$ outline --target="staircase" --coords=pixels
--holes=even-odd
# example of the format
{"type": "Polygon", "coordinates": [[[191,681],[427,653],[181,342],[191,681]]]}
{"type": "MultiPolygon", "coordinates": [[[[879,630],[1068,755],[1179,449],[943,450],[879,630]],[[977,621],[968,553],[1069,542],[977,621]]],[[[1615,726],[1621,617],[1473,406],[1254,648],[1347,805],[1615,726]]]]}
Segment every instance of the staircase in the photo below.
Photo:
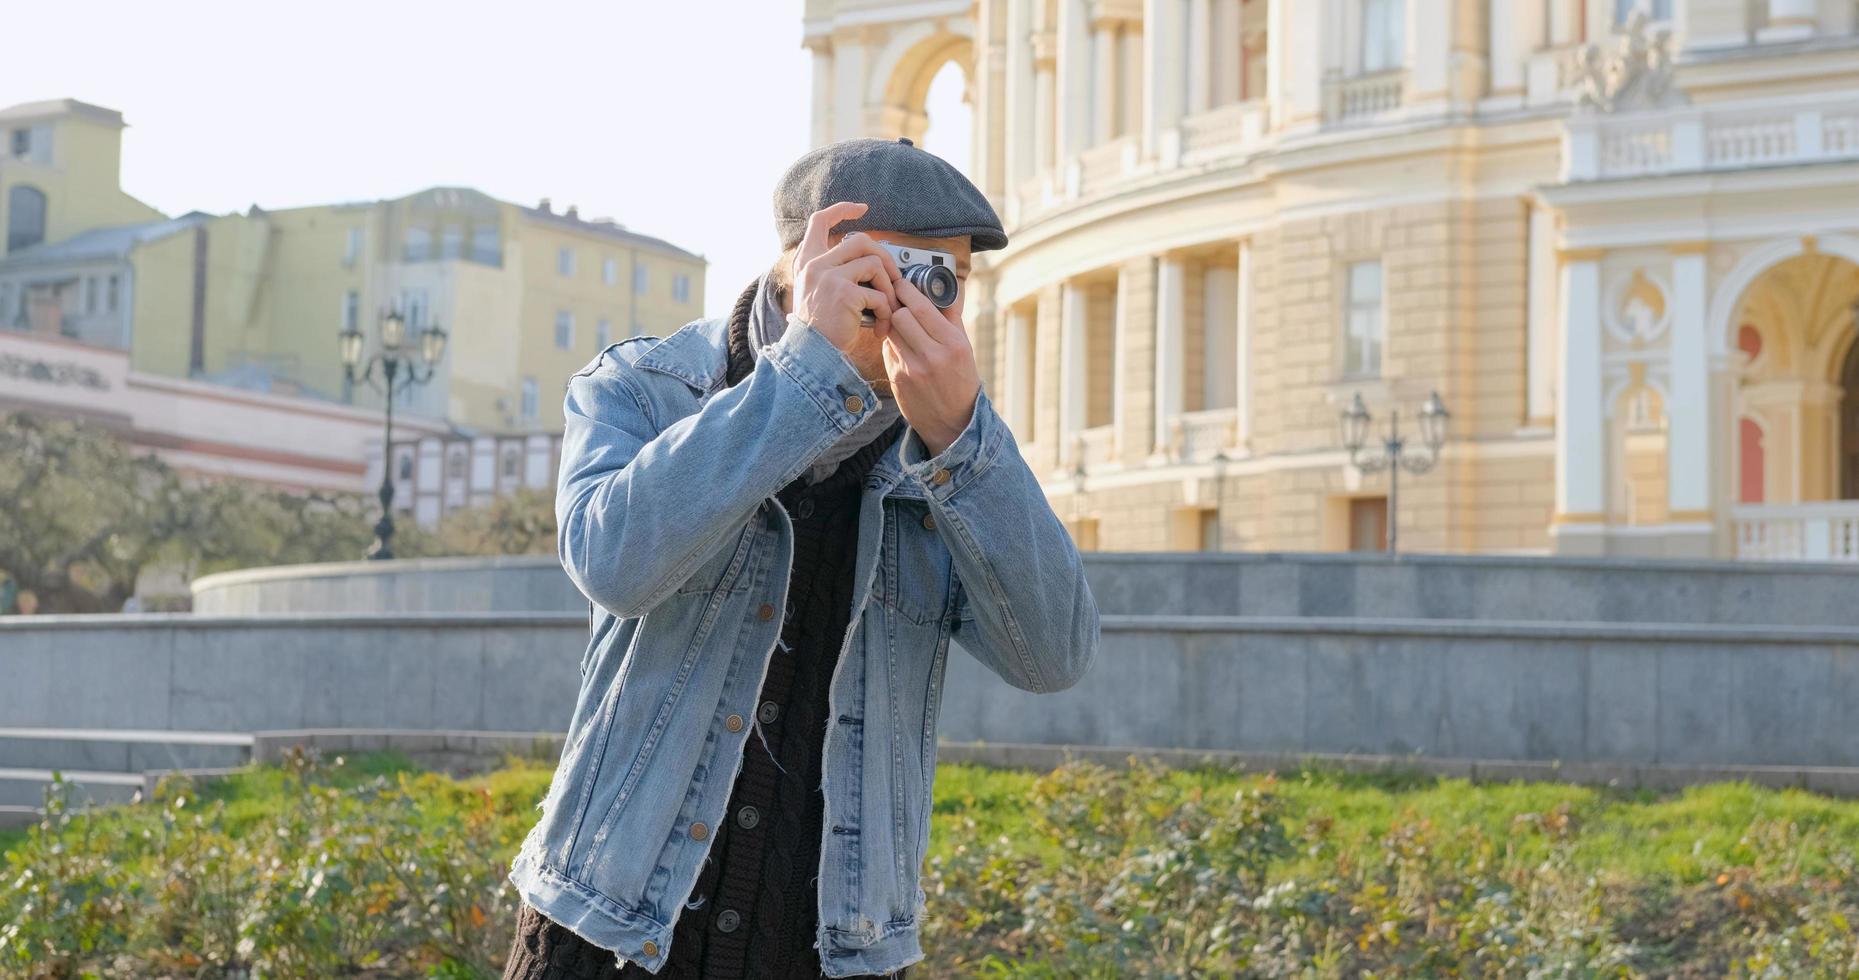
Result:
{"type": "Polygon", "coordinates": [[[254,737],[247,733],[38,728],[0,728],[0,827],[18,827],[35,822],[43,812],[44,794],[57,774],[63,778],[73,804],[127,802],[147,793],[161,775],[174,770],[223,770],[242,766],[251,760],[254,737]]]}

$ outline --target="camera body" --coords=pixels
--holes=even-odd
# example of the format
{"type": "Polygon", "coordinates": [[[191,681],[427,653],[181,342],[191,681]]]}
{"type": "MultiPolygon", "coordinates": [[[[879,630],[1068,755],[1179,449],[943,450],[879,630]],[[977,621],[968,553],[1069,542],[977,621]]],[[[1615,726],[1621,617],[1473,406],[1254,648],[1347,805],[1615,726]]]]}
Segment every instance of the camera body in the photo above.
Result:
{"type": "Polygon", "coordinates": [[[938,308],[947,309],[956,302],[959,284],[955,273],[956,261],[951,254],[935,250],[880,241],[878,245],[891,254],[904,278],[918,288],[938,308]]]}

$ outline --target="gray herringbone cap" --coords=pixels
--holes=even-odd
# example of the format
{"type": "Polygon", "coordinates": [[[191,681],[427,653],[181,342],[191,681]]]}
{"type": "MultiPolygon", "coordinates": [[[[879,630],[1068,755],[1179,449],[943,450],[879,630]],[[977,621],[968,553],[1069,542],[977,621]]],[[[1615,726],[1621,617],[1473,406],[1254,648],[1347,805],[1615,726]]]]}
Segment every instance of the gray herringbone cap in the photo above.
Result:
{"type": "Polygon", "coordinates": [[[1004,248],[1008,241],[1000,219],[982,192],[951,164],[903,139],[856,138],[833,143],[805,154],[782,176],[774,195],[774,213],[783,248],[791,248],[803,239],[808,219],[815,211],[838,202],[860,202],[871,206],[861,218],[838,225],[840,231],[890,230],[930,238],[970,236],[973,252],[1004,248]]]}

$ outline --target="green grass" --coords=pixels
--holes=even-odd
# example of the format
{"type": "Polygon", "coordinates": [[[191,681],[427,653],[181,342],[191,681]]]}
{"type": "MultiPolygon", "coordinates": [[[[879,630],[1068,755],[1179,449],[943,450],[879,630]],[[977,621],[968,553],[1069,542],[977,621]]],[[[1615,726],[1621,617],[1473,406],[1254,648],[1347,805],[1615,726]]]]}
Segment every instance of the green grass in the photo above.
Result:
{"type": "MultiPolygon", "coordinates": [[[[1482,784],[1409,772],[1360,774],[1317,768],[1271,775],[1204,769],[1115,773],[1085,765],[1049,773],[946,763],[936,776],[924,933],[930,975],[1007,977],[1461,975],[1755,975],[1859,975],[1858,802],[1729,782],[1661,793],[1543,783],[1482,784]],[[1149,970],[1153,951],[1174,956],[1171,970],[1149,970]],[[1223,929],[1233,944],[1204,943],[1223,929]]],[[[0,881],[0,976],[21,963],[46,975],[79,975],[114,949],[161,975],[195,967],[186,957],[202,940],[174,930],[202,916],[263,925],[257,966],[286,972],[292,949],[367,930],[393,909],[395,928],[372,945],[377,962],[323,949],[319,976],[375,963],[369,976],[497,975],[516,901],[502,875],[553,776],[549,763],[515,760],[486,775],[461,780],[419,771],[398,754],[365,754],[315,765],[250,768],[206,785],[163,789],[156,804],[106,808],[59,822],[54,836],[0,831],[0,866],[14,882],[78,880],[68,889],[39,892],[38,949],[69,948],[7,961],[7,903],[27,900],[0,881]],[[327,866],[353,890],[319,895],[316,916],[299,915],[305,894],[291,886],[327,866]],[[418,868],[420,881],[399,884],[388,868],[418,868]],[[226,890],[176,888],[197,880],[226,890]],[[443,883],[448,905],[428,904],[443,883]]],[[[236,966],[224,943],[210,963],[236,966]]]]}

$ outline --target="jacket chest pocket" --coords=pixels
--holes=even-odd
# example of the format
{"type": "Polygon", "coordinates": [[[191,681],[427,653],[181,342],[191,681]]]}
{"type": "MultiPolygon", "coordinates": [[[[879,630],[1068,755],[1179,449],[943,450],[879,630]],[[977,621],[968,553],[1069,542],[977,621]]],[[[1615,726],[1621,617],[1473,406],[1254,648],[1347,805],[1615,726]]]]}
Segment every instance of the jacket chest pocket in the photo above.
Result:
{"type": "Polygon", "coordinates": [[[886,501],[881,597],[884,604],[904,618],[919,625],[934,624],[944,615],[952,582],[951,556],[934,524],[934,520],[926,502],[905,499],[886,501]]]}
{"type": "MultiPolygon", "coordinates": [[[[746,588],[739,574],[751,546],[754,533],[754,523],[743,526],[734,540],[728,539],[713,553],[700,563],[697,568],[674,593],[679,596],[712,593],[721,590],[732,592],[741,591],[746,588]]],[[[761,519],[761,512],[757,511],[757,519],[761,519]]]]}

